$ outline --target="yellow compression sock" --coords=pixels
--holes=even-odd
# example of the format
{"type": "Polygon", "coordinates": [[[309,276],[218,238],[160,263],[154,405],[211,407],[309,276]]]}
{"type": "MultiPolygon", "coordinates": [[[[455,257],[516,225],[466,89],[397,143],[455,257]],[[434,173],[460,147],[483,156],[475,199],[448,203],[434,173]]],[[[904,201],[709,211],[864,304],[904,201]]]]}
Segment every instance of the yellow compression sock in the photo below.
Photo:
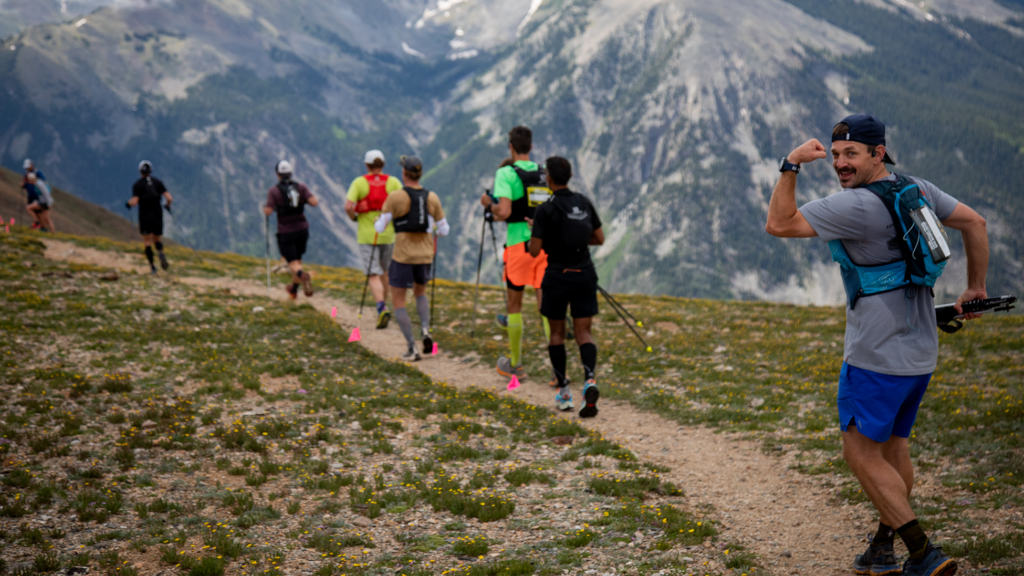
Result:
{"type": "Polygon", "coordinates": [[[542,316],[542,320],[544,331],[546,338],[547,342],[550,342],[551,334],[551,330],[549,321],[546,317],[542,316]]]}
{"type": "Polygon", "coordinates": [[[511,354],[511,362],[513,367],[517,367],[521,365],[521,349],[523,333],[522,313],[508,314],[508,331],[511,354]]]}

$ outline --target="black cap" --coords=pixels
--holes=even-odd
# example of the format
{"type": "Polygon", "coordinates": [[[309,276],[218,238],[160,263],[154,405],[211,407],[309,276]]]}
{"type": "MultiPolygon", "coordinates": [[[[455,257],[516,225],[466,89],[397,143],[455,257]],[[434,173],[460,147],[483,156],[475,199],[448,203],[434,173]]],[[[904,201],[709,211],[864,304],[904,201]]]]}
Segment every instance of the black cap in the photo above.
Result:
{"type": "MultiPolygon", "coordinates": [[[[849,141],[861,143],[870,146],[886,145],[885,125],[872,116],[865,114],[855,114],[845,118],[838,124],[847,124],[848,132],[842,136],[833,136],[832,141],[849,141]]],[[[896,165],[887,150],[883,162],[889,164],[896,165]]]]}
{"type": "Polygon", "coordinates": [[[421,170],[423,166],[422,160],[418,156],[412,155],[404,155],[400,157],[400,164],[403,169],[411,171],[421,170]]]}

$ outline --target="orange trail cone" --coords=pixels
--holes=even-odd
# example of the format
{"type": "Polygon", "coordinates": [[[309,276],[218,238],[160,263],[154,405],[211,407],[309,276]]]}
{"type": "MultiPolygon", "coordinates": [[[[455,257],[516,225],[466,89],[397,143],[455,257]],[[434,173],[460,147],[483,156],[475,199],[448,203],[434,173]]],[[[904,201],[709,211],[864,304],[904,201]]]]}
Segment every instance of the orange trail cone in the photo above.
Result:
{"type": "Polygon", "coordinates": [[[348,341],[349,343],[358,342],[361,340],[360,331],[359,327],[353,328],[353,330],[348,341]]]}
{"type": "Polygon", "coordinates": [[[336,318],[337,314],[337,308],[332,306],[331,315],[332,318],[336,318]]]}
{"type": "Polygon", "coordinates": [[[507,390],[511,391],[515,390],[521,386],[520,382],[517,376],[513,376],[507,387],[507,390]]]}
{"type": "Polygon", "coordinates": [[[439,348],[437,343],[435,342],[434,341],[432,351],[432,355],[436,356],[439,352],[439,348]]]}

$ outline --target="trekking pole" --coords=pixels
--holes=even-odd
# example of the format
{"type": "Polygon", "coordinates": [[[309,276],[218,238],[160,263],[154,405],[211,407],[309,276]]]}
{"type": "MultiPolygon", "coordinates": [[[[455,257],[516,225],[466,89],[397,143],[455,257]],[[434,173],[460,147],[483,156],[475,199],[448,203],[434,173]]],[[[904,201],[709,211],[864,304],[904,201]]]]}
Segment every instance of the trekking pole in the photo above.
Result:
{"type": "Polygon", "coordinates": [[[614,298],[611,294],[599,287],[602,291],[607,299],[613,306],[619,310],[635,323],[636,326],[642,328],[643,326],[643,322],[638,320],[620,303],[614,298]]]}
{"type": "Polygon", "coordinates": [[[271,274],[269,254],[270,243],[269,240],[269,215],[265,215],[265,251],[266,273],[268,295],[271,289],[271,274]]]}
{"type": "Polygon", "coordinates": [[[432,282],[430,304],[430,320],[428,326],[428,333],[430,333],[434,319],[434,306],[436,290],[436,281],[437,277],[436,270],[436,262],[438,250],[438,238],[436,234],[434,236],[434,255],[431,270],[432,282]]]}
{"type": "Polygon", "coordinates": [[[627,320],[627,316],[633,319],[637,325],[642,327],[642,323],[638,321],[629,314],[606,290],[599,286],[598,289],[612,307],[627,326],[644,346],[645,350],[648,352],[652,352],[652,347],[647,344],[634,327],[634,325],[627,320]]]}
{"type": "MultiPolygon", "coordinates": [[[[504,280],[505,275],[504,272],[504,261],[497,249],[496,234],[494,230],[493,219],[493,215],[490,220],[488,220],[490,227],[492,239],[492,244],[496,260],[499,270],[499,286],[504,280]]],[[[501,290],[505,302],[506,310],[508,306],[508,297],[506,288],[501,290]]]]}
{"type": "Polygon", "coordinates": [[[365,304],[365,300],[369,284],[370,272],[371,271],[379,234],[375,232],[375,235],[373,245],[367,267],[366,275],[358,317],[360,320],[362,317],[362,312],[365,304]]]}
{"type": "Polygon", "coordinates": [[[206,264],[204,262],[186,235],[183,228],[176,225],[176,219],[174,216],[170,205],[163,206],[170,215],[171,215],[172,223],[185,241],[186,245],[190,248],[194,256],[201,264],[206,264]]]}
{"type": "Polygon", "coordinates": [[[129,214],[129,222],[133,230],[137,232],[138,231],[135,224],[134,213],[131,206],[126,203],[125,206],[129,214]]]}
{"type": "Polygon", "coordinates": [[[475,327],[478,314],[477,310],[480,286],[480,281],[484,248],[485,238],[487,225],[486,212],[482,227],[478,258],[478,264],[476,278],[476,285],[473,304],[473,322],[471,328],[471,337],[475,337],[475,327]]]}

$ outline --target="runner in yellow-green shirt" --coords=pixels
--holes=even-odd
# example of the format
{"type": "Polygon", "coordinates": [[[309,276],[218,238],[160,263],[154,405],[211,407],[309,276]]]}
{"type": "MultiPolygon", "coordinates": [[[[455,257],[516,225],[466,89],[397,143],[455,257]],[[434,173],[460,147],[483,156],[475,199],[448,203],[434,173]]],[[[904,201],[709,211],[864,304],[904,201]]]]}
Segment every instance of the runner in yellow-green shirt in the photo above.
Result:
{"type": "MultiPolygon", "coordinates": [[[[547,255],[542,249],[535,258],[527,248],[531,235],[533,210],[548,199],[551,193],[547,186],[546,173],[529,158],[532,147],[532,131],[524,126],[517,126],[509,132],[509,148],[512,164],[502,166],[496,173],[493,196],[485,194],[481,198],[481,203],[492,211],[495,220],[508,222],[504,258],[504,279],[507,290],[507,316],[499,316],[499,322],[508,328],[510,356],[499,358],[496,367],[498,373],[508,377],[515,376],[522,380],[526,375],[522,365],[522,350],[523,328],[522,307],[525,288],[529,286],[534,288],[539,309],[542,301],[541,285],[547,266],[547,255]]],[[[542,316],[545,335],[550,336],[549,321],[542,316]]],[[[552,385],[557,386],[557,380],[552,378],[552,385]]]]}
{"type": "Polygon", "coordinates": [[[402,189],[402,182],[396,178],[383,173],[385,162],[383,153],[379,150],[372,150],[365,153],[364,160],[368,173],[355,179],[348,190],[345,211],[352,220],[358,222],[357,241],[359,245],[361,266],[369,276],[368,282],[377,304],[377,329],[385,329],[391,317],[386,305],[388,290],[388,280],[387,273],[392,259],[395,236],[393,225],[389,224],[383,233],[377,233],[374,229],[374,223],[380,215],[380,209],[391,192],[402,189]]]}

